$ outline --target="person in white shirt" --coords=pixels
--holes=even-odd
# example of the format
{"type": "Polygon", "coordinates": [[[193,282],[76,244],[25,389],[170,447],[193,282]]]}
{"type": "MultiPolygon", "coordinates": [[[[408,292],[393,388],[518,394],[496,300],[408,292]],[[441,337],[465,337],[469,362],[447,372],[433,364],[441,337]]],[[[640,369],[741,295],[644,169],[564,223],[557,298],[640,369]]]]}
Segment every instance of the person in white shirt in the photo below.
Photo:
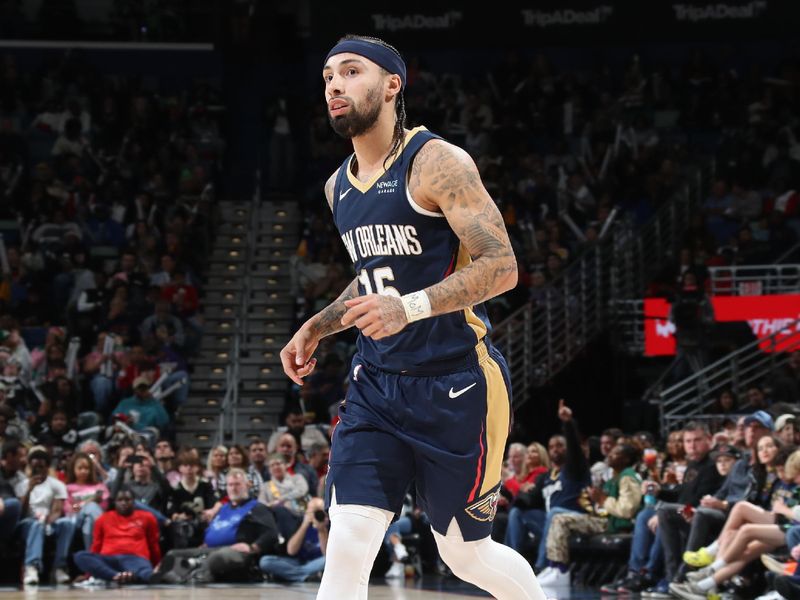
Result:
{"type": "Polygon", "coordinates": [[[25,568],[23,580],[24,585],[37,585],[43,564],[42,557],[45,538],[50,535],[56,535],[56,552],[54,562],[54,579],[57,584],[67,584],[70,579],[66,569],[69,551],[76,525],[68,518],[64,518],[63,504],[67,497],[66,487],[61,481],[49,475],[51,459],[47,451],[40,445],[31,449],[28,458],[30,473],[28,489],[22,501],[22,513],[24,517],[19,525],[25,544],[25,568]]]}

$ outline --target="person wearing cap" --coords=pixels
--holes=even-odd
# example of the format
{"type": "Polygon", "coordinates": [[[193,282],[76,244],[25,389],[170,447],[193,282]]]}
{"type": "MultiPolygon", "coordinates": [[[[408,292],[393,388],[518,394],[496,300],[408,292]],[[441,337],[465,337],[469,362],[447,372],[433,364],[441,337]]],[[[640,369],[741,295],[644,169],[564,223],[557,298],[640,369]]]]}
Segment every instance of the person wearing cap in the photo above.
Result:
{"type": "Polygon", "coordinates": [[[54,579],[57,584],[68,583],[70,579],[67,569],[69,549],[75,530],[75,523],[70,519],[65,517],[63,504],[67,497],[66,485],[49,474],[51,457],[42,446],[31,448],[27,458],[30,471],[28,490],[22,501],[22,513],[24,517],[19,525],[21,536],[25,541],[24,573],[23,580],[24,585],[37,585],[43,565],[43,553],[45,538],[51,534],[56,536],[56,551],[54,561],[54,579]]]}
{"type": "Polygon", "coordinates": [[[129,417],[135,430],[139,432],[145,432],[149,429],[154,429],[160,433],[170,424],[169,416],[161,402],[155,399],[150,392],[151,380],[147,375],[142,374],[136,377],[133,382],[134,395],[121,401],[111,414],[123,414],[129,417]]]}
{"type": "Polygon", "coordinates": [[[795,443],[797,431],[796,424],[796,416],[790,413],[779,415],[779,417],[775,420],[774,432],[780,437],[784,444],[789,444],[794,445],[795,443]]]}
{"type": "Polygon", "coordinates": [[[395,48],[376,38],[349,35],[339,40],[326,56],[322,69],[328,117],[335,132],[352,141],[354,152],[326,182],[325,194],[357,275],[336,300],[304,323],[280,352],[285,374],[299,386],[317,365],[313,355],[322,338],[354,326],[360,330],[354,370],[333,436],[334,455],[326,482],[326,505],[330,507],[332,531],[318,600],[365,597],[368,574],[389,525],[401,509],[408,486],[414,481],[441,555],[453,572],[501,600],[545,598],[529,563],[520,554],[490,538],[500,492],[502,461],[510,417],[507,365],[488,338],[489,324],[484,302],[517,286],[517,262],[499,209],[483,185],[479,171],[469,154],[422,127],[406,130],[404,90],[407,81],[405,61],[395,48]],[[400,400],[404,403],[402,424],[393,417],[400,400]]]}
{"type": "MultiPolygon", "coordinates": [[[[722,530],[733,506],[742,501],[754,501],[758,490],[753,488],[754,468],[757,462],[756,449],[761,438],[770,434],[772,427],[772,417],[764,411],[756,411],[744,419],[745,426],[744,439],[747,450],[742,453],[736,446],[728,445],[717,448],[716,455],[712,455],[715,461],[722,455],[734,456],[738,452],[737,459],[727,476],[723,485],[712,495],[704,496],[692,522],[683,558],[685,565],[700,568],[712,563],[718,548],[712,544],[722,530]]],[[[685,573],[685,566],[681,566],[679,574],[685,573]]]]}

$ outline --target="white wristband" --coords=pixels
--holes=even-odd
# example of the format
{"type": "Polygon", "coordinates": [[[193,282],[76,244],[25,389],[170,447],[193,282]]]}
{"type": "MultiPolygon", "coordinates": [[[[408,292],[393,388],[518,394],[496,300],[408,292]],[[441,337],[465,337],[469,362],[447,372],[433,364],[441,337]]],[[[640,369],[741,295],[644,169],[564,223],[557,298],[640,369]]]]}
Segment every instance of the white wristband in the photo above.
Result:
{"type": "Polygon", "coordinates": [[[431,305],[427,293],[423,290],[419,290],[402,296],[401,299],[407,319],[409,323],[430,317],[431,315],[431,305]]]}

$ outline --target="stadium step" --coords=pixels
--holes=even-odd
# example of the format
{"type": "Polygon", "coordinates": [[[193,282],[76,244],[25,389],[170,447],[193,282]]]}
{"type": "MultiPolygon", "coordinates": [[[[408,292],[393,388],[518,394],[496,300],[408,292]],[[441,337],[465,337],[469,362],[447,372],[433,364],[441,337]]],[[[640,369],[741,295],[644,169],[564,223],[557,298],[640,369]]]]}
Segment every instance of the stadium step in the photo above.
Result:
{"type": "Polygon", "coordinates": [[[279,352],[289,338],[295,323],[295,299],[290,295],[292,260],[300,240],[302,214],[295,201],[254,204],[247,202],[224,202],[219,211],[221,221],[204,280],[204,291],[201,301],[204,330],[199,352],[192,361],[193,370],[188,400],[181,409],[181,421],[177,429],[178,444],[190,444],[206,452],[215,443],[245,443],[253,437],[267,437],[278,424],[289,383],[283,372],[279,352]],[[236,358],[235,341],[239,350],[236,387],[238,399],[235,409],[226,410],[225,402],[228,385],[228,368],[236,358]]]}

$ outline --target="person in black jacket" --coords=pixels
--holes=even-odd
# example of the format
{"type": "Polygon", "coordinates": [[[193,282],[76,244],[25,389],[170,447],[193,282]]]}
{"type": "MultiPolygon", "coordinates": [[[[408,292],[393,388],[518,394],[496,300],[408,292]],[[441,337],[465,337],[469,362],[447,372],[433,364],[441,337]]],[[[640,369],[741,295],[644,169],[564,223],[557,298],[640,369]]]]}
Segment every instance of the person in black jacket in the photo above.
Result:
{"type": "MultiPolygon", "coordinates": [[[[0,471],[0,543],[8,541],[14,533],[16,527],[20,520],[22,505],[11,483],[6,480],[0,471]]],[[[16,453],[16,447],[7,442],[8,446],[16,453]]]]}
{"type": "MultiPolygon", "coordinates": [[[[678,574],[695,510],[701,503],[703,497],[713,495],[722,485],[724,480],[717,470],[715,462],[710,456],[712,438],[706,424],[692,421],[685,426],[683,439],[688,461],[682,482],[671,489],[660,489],[657,483],[653,483],[659,502],[657,510],[659,532],[664,554],[666,583],[672,582],[678,574]]],[[[658,587],[664,588],[664,582],[660,582],[658,587]]]]}
{"type": "Polygon", "coordinates": [[[582,450],[577,426],[573,418],[571,409],[561,399],[559,403],[558,417],[562,422],[562,435],[553,435],[548,442],[548,453],[552,466],[551,470],[538,477],[531,491],[519,493],[509,513],[505,544],[519,551],[527,538],[528,531],[532,531],[540,541],[536,564],[536,569],[544,569],[546,564],[546,540],[550,521],[557,514],[565,512],[583,512],[588,503],[584,490],[591,485],[589,466],[582,450]]]}
{"type": "Polygon", "coordinates": [[[248,581],[256,570],[258,558],[265,554],[277,554],[281,535],[274,515],[270,508],[250,498],[247,475],[242,469],[232,467],[227,474],[226,483],[229,502],[223,505],[206,530],[203,544],[197,548],[171,550],[164,558],[151,582],[172,583],[186,583],[189,579],[186,566],[200,565],[189,577],[193,582],[248,581]]]}

